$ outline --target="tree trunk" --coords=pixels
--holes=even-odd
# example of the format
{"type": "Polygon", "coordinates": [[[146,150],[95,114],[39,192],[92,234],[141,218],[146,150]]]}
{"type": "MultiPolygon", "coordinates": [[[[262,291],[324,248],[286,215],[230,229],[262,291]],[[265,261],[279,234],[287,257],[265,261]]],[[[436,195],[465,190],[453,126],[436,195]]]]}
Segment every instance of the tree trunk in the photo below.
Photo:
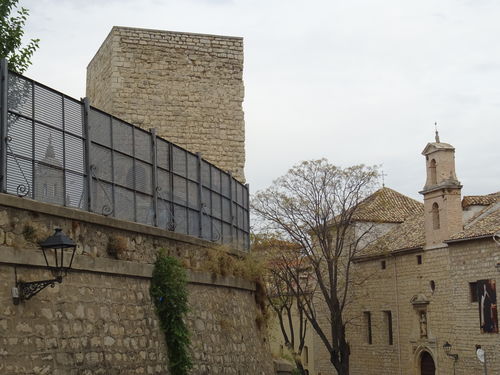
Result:
{"type": "Polygon", "coordinates": [[[306,375],[306,373],[302,363],[299,359],[298,361],[295,361],[295,364],[297,368],[299,371],[300,375],[306,375]]]}
{"type": "Polygon", "coordinates": [[[332,320],[332,324],[336,327],[335,331],[338,335],[332,339],[337,345],[336,349],[331,353],[330,360],[332,364],[337,371],[338,375],[349,375],[349,367],[350,347],[346,339],[345,326],[341,319],[341,313],[340,310],[337,314],[333,314],[332,320]]]}

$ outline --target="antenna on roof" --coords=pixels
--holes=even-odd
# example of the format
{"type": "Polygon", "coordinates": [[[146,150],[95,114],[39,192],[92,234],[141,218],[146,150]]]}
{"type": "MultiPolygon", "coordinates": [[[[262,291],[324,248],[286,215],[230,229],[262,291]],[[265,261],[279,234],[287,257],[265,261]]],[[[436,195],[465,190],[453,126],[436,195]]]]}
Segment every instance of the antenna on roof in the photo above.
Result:
{"type": "Polygon", "coordinates": [[[438,133],[437,126],[437,122],[435,122],[435,139],[436,143],[440,143],[439,135],[438,133]]]}

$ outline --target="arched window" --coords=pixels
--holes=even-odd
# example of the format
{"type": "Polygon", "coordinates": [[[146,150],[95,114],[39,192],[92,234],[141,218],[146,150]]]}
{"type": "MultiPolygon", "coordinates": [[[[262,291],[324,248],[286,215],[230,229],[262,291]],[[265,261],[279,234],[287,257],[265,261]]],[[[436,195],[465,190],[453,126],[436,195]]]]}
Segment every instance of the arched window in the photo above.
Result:
{"type": "Polygon", "coordinates": [[[430,170],[430,181],[431,185],[436,185],[437,183],[437,176],[436,167],[436,163],[435,159],[432,159],[429,166],[430,170]]]}
{"type": "Polygon", "coordinates": [[[440,228],[439,207],[437,203],[433,203],[431,212],[432,214],[433,229],[440,229],[440,228]]]}

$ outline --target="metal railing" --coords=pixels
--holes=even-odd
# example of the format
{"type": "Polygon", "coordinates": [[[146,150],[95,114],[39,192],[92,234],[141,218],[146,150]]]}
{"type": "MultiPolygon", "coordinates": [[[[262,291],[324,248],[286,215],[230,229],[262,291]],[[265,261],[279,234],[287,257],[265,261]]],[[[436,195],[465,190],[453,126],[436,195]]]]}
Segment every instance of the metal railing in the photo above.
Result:
{"type": "Polygon", "coordinates": [[[248,185],[243,185],[227,173],[201,158],[200,154],[194,154],[157,136],[155,130],[146,131],[90,106],[86,98],[79,101],[7,69],[7,60],[0,61],[0,191],[44,202],[85,210],[120,219],[141,223],[229,245],[245,251],[249,249],[249,196],[248,185]]]}

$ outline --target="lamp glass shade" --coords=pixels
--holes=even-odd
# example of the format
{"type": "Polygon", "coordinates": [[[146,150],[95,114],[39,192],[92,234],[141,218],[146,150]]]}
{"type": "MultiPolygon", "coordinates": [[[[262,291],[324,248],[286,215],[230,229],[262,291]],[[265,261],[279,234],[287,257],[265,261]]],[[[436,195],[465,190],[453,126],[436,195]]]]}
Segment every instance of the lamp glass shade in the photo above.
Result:
{"type": "Polygon", "coordinates": [[[60,228],[56,228],[55,233],[44,241],[40,243],[47,266],[52,269],[52,272],[57,276],[61,276],[67,272],[67,270],[71,268],[76,248],[76,243],[64,234],[60,228]]]}
{"type": "Polygon", "coordinates": [[[443,348],[446,354],[449,354],[451,349],[452,345],[447,342],[445,342],[445,345],[444,343],[443,348]]]}

